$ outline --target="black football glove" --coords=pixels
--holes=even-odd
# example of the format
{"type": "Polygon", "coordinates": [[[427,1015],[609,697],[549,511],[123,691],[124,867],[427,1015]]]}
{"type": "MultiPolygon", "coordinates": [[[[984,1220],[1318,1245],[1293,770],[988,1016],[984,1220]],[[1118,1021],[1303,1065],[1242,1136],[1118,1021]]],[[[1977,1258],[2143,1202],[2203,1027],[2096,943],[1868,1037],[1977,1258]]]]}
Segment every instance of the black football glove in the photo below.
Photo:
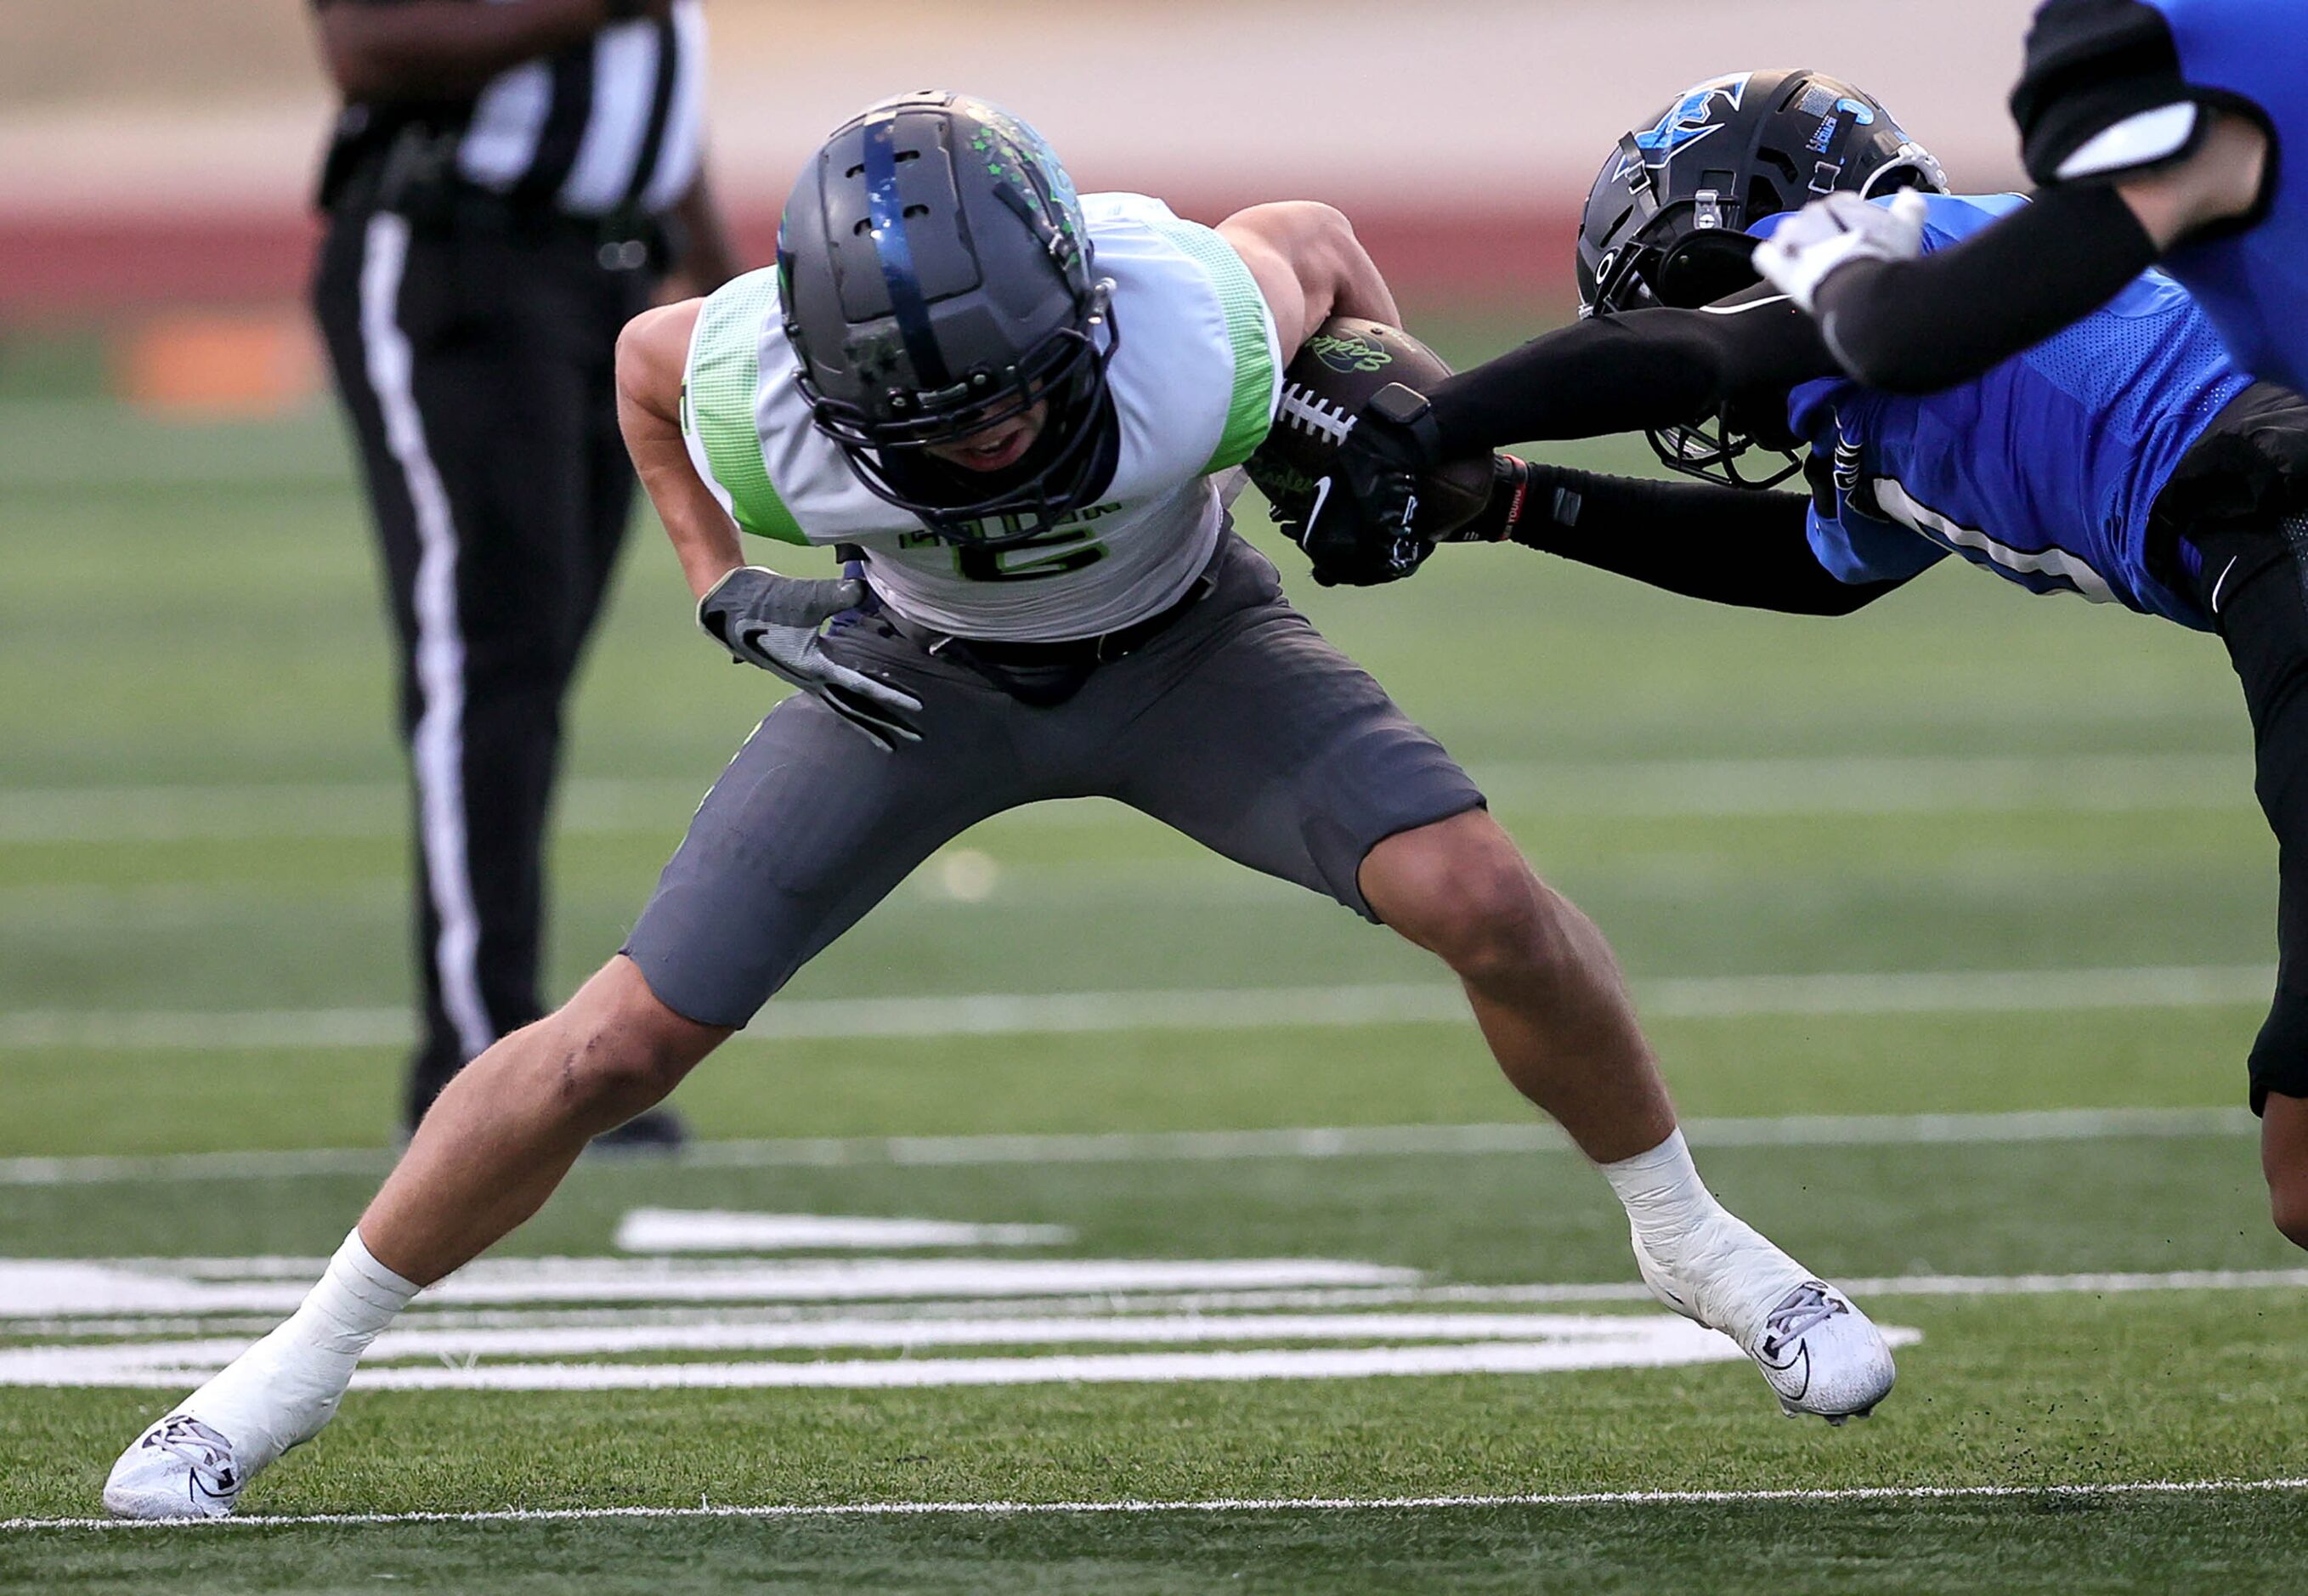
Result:
{"type": "Polygon", "coordinates": [[[917,697],[835,661],[821,647],[824,623],[863,602],[866,589],[860,580],[797,580],[762,567],[741,566],[727,574],[698,603],[699,625],[728,651],[734,660],[767,670],[820,699],[829,709],[888,753],[901,742],[918,743],[922,736],[908,718],[924,707],[917,697]]]}
{"type": "Polygon", "coordinates": [[[1416,531],[1419,476],[1439,460],[1439,435],[1425,396],[1401,384],[1390,384],[1373,396],[1357,415],[1336,454],[1331,473],[1315,480],[1311,504],[1296,538],[1311,559],[1316,581],[1324,585],[1375,585],[1411,575],[1433,550],[1433,543],[1416,531]]]}
{"type": "Polygon", "coordinates": [[[1285,530],[1309,556],[1313,578],[1320,586],[1371,586],[1397,581],[1412,574],[1432,552],[1434,545],[1415,535],[1391,534],[1364,516],[1352,501],[1327,489],[1331,479],[1319,480],[1313,504],[1304,523],[1286,523],[1285,530]]]}

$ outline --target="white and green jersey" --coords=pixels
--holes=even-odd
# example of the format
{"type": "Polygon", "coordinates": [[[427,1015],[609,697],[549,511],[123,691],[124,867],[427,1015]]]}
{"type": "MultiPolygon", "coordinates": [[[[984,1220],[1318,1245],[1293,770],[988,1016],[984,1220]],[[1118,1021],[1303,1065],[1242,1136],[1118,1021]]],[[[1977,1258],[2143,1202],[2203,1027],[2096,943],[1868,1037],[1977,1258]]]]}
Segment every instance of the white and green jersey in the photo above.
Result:
{"type": "Polygon", "coordinates": [[[873,586],[902,618],[962,637],[1051,642],[1106,634],[1158,612],[1181,598],[1211,555],[1222,520],[1219,496],[1210,477],[1245,460],[1267,434],[1278,400],[1283,363],[1271,315],[1246,265],[1214,230],[1177,218],[1159,200],[1123,193],[1083,196],[1096,274],[1114,280],[1112,308],[1121,341],[1108,362],[1108,384],[1121,427],[1117,464],[1105,496],[1040,537],[999,550],[934,540],[918,521],[866,489],[834,444],[816,430],[795,380],[797,362],[784,334],[774,269],[756,270],[721,287],[702,307],[689,350],[682,407],[683,430],[695,469],[741,530],[797,545],[854,543],[866,549],[873,586]]]}

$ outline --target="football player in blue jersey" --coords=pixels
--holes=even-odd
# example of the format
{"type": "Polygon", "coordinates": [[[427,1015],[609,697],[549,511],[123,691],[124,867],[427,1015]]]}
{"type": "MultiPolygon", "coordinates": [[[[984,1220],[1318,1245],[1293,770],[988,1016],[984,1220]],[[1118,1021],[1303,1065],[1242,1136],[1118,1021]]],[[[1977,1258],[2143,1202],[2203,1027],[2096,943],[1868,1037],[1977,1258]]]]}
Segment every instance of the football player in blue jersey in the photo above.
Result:
{"type": "Polygon", "coordinates": [[[1957,247],[1923,257],[1915,225],[1843,194],[1818,200],[1758,252],[1762,273],[1819,316],[1827,344],[1847,373],[1880,389],[1924,393],[1975,376],[2104,305],[2155,262],[2196,296],[2239,364],[2257,375],[2308,392],[2308,24],[2296,0],[2045,0],[2033,19],[2023,75],[2011,99],[2029,175],[2043,189],[2036,203],[1957,247]]]}
{"type": "Polygon", "coordinates": [[[2036,592],[2071,592],[2220,634],[2241,678],[2256,737],[2259,798],[2282,847],[2277,996],[2249,1060],[2276,1224],[2308,1247],[2308,402],[2239,368],[2203,310],[2172,279],[2152,272],[2123,283],[2108,306],[1963,386],[1920,399],[1865,387],[1846,376],[1811,317],[1754,277],[1751,244],[1821,188],[1862,198],[1914,227],[1927,262],[2006,223],[2023,200],[1948,195],[1936,163],[1864,92],[1811,72],[1760,72],[1712,80],[1612,152],[1589,197],[1579,247],[1583,319],[1419,393],[1396,384],[1372,397],[1337,455],[1330,489],[1300,539],[1322,575],[1363,583],[1407,576],[1431,550],[1409,532],[1418,471],[1511,443],[1645,430],[1665,462],[1704,483],[1632,480],[1503,459],[1490,513],[1459,536],[1517,541],[1696,597],[1788,612],[1843,615],[1875,600],[1952,553],[2036,592]],[[1801,469],[1809,493],[1765,491],[1801,469]]]}

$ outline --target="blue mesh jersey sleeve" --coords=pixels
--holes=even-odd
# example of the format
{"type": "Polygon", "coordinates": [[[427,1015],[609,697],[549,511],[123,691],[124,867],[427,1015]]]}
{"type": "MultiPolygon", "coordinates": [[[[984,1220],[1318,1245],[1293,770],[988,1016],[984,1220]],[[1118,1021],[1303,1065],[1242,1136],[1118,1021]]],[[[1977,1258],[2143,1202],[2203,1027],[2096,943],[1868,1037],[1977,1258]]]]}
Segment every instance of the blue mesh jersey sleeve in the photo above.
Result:
{"type": "MultiPolygon", "coordinates": [[[[1833,460],[1833,513],[1813,506],[1810,536],[1821,563],[1847,582],[1910,575],[1950,551],[2037,592],[2066,591],[2202,627],[2209,624],[2191,597],[2167,587],[2149,566],[2146,535],[2157,496],[2186,452],[2221,409],[2249,385],[2203,315],[2172,280],[2152,272],[2137,280],[2105,308],[1971,383],[1930,396],[1890,395],[1839,378],[1803,384],[1789,396],[1790,429],[1833,460]]],[[[1925,251],[1947,247],[2026,202],[2011,194],[1981,197],[1926,196],[1925,251]]]]}
{"type": "Polygon", "coordinates": [[[2257,375],[2297,389],[2308,389],[2308,26],[2298,0],[2148,0],[2169,25],[2182,79],[2204,102],[2243,109],[2262,124],[2272,140],[2271,180],[2252,224],[2183,245],[2168,254],[2164,267],[2195,296],[2238,364],[2257,375]]]}

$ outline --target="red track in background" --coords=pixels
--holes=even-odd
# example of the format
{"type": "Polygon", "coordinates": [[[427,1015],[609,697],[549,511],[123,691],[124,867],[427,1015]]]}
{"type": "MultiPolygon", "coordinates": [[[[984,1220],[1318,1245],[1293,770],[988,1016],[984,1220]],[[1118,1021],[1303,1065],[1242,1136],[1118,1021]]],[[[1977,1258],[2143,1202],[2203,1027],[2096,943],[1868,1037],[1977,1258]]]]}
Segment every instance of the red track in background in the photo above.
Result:
{"type": "MultiPolygon", "coordinates": [[[[106,215],[80,218],[0,218],[0,324],[37,320],[91,320],[156,306],[271,305],[303,296],[320,228],[310,216],[271,211],[241,215],[106,215]]],[[[1558,303],[1568,290],[1575,211],[1560,208],[1484,217],[1399,210],[1364,210],[1355,216],[1357,231],[1399,291],[1422,300],[1469,299],[1494,304],[1558,303]]],[[[773,214],[738,217],[736,229],[751,260],[770,259],[777,224],[773,214]]],[[[1179,203],[1180,213],[1207,219],[1225,214],[1229,205],[1179,203]]]]}

